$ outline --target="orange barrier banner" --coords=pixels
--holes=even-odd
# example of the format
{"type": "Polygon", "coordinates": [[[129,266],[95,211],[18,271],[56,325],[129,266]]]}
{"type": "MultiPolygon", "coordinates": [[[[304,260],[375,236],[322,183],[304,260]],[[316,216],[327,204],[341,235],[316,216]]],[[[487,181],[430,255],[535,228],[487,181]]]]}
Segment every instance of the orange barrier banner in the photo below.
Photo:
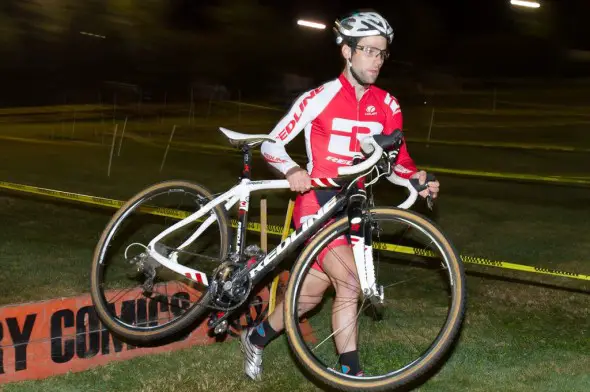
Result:
{"type": "MultiPolygon", "coordinates": [[[[103,327],[96,314],[89,295],[0,307],[0,383],[31,379],[38,379],[69,372],[77,372],[113,361],[122,360],[148,354],[175,350],[194,345],[210,344],[216,341],[214,337],[209,337],[205,322],[187,335],[172,343],[156,347],[135,347],[119,340],[103,327]]],[[[114,305],[121,318],[129,322],[153,321],[157,323],[158,313],[168,311],[168,302],[142,297],[139,292],[133,291],[120,298],[114,305]]],[[[172,307],[175,300],[180,303],[180,299],[189,295],[178,285],[174,291],[169,292],[172,307]]]]}
{"type": "MultiPolygon", "coordinates": [[[[172,351],[196,345],[204,345],[222,341],[226,338],[237,337],[244,328],[256,325],[266,317],[268,311],[269,291],[268,287],[262,287],[258,293],[252,296],[250,307],[240,318],[231,322],[227,334],[219,337],[210,334],[205,321],[174,342],[156,347],[135,347],[116,338],[103,326],[97,316],[89,294],[73,297],[0,307],[0,384],[10,382],[45,378],[70,372],[79,372],[114,361],[124,360],[144,355],[172,351]]],[[[159,296],[148,298],[142,296],[140,289],[130,291],[123,296],[117,295],[117,301],[112,305],[121,319],[128,323],[158,322],[160,312],[166,314],[172,309],[180,309],[182,300],[194,296],[194,291],[176,283],[165,288],[168,297],[163,299],[159,296]]],[[[315,341],[312,329],[308,322],[303,321],[301,325],[303,334],[308,341],[315,341]]],[[[283,273],[282,280],[288,278],[288,273],[283,273]]]]}

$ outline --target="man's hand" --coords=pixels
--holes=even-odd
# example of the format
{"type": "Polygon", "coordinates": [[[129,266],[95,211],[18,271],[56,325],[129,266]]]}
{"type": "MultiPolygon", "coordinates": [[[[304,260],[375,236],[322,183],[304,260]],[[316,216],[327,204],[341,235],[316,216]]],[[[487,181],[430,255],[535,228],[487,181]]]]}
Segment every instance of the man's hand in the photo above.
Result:
{"type": "Polygon", "coordinates": [[[303,169],[299,167],[295,167],[286,172],[286,178],[289,183],[291,191],[299,192],[303,193],[307,191],[311,188],[311,179],[308,173],[303,169]]]}
{"type": "MultiPolygon", "coordinates": [[[[419,193],[422,197],[426,198],[429,194],[433,199],[437,198],[438,193],[440,185],[438,181],[432,181],[428,183],[428,187],[419,193]]],[[[425,184],[427,177],[427,173],[424,171],[420,171],[416,173],[410,178],[417,178],[421,185],[425,184]]]]}

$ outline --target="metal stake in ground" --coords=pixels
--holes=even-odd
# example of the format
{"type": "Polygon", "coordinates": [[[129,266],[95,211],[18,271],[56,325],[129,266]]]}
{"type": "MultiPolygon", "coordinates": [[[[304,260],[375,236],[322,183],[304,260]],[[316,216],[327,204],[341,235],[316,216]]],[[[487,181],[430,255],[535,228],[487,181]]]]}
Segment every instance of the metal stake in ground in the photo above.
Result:
{"type": "Polygon", "coordinates": [[[435,113],[435,109],[433,106],[432,111],[430,125],[427,139],[427,143],[426,147],[429,147],[428,141],[429,143],[431,138],[431,133],[433,125],[433,122],[435,113]]]}
{"type": "Polygon", "coordinates": [[[176,125],[174,125],[172,129],[168,144],[165,151],[161,165],[160,170],[160,172],[162,172],[167,156],[170,146],[171,142],[173,138],[176,127],[176,125]]]}
{"type": "Polygon", "coordinates": [[[128,118],[127,116],[126,116],[123,129],[122,131],[122,135],[121,135],[119,144],[117,156],[119,157],[121,152],[121,149],[123,141],[125,134],[126,126],[128,118]]]}
{"type": "Polygon", "coordinates": [[[208,106],[207,117],[205,118],[209,119],[211,112],[212,102],[217,91],[218,85],[216,85],[214,90],[211,93],[208,106]]]}
{"type": "Polygon", "coordinates": [[[261,225],[261,249],[266,253],[268,252],[267,231],[267,201],[265,198],[261,198],[260,203],[261,225]]]}
{"type": "Polygon", "coordinates": [[[118,124],[115,124],[113,136],[111,149],[109,162],[108,169],[108,177],[110,177],[112,161],[113,156],[114,152],[116,138],[118,126],[118,124]]]}
{"type": "MultiPolygon", "coordinates": [[[[276,306],[277,300],[277,296],[279,281],[284,283],[288,282],[289,272],[285,271],[274,278],[272,282],[270,291],[269,300],[269,308],[268,312],[269,314],[273,312],[276,306]]],[[[294,206],[294,201],[290,198],[284,224],[281,236],[281,242],[285,240],[288,236],[290,232],[290,228],[294,206]]]]}

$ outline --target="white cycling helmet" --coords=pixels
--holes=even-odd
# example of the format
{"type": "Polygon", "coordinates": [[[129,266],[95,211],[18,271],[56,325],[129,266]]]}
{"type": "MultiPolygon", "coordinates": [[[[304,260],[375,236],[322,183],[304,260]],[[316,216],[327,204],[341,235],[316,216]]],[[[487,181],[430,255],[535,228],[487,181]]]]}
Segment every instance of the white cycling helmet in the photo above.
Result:
{"type": "Polygon", "coordinates": [[[389,43],[391,43],[394,35],[393,30],[385,18],[375,12],[358,12],[335,22],[334,30],[336,34],[336,43],[339,45],[345,42],[353,42],[363,37],[379,35],[385,37],[389,43]]]}

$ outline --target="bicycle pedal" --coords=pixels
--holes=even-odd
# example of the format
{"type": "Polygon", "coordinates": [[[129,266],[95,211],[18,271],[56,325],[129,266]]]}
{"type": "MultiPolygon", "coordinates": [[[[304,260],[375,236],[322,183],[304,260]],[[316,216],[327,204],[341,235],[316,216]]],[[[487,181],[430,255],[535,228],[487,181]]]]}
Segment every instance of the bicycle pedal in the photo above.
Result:
{"type": "Polygon", "coordinates": [[[377,292],[379,303],[382,304],[384,303],[384,289],[383,285],[378,285],[377,288],[377,292]]]}
{"type": "Polygon", "coordinates": [[[228,322],[227,320],[223,320],[222,322],[215,326],[213,330],[214,334],[219,335],[226,333],[228,329],[228,322]]]}
{"type": "Polygon", "coordinates": [[[434,202],[431,196],[432,195],[428,195],[426,199],[427,205],[428,208],[432,211],[434,206],[434,202]]]}
{"type": "Polygon", "coordinates": [[[372,304],[382,304],[384,301],[384,289],[382,285],[378,285],[373,289],[366,289],[365,295],[369,300],[372,304]]]}
{"type": "Polygon", "coordinates": [[[229,326],[227,318],[229,314],[224,312],[215,312],[211,314],[207,323],[208,327],[213,330],[214,334],[220,335],[227,331],[229,326]]]}

